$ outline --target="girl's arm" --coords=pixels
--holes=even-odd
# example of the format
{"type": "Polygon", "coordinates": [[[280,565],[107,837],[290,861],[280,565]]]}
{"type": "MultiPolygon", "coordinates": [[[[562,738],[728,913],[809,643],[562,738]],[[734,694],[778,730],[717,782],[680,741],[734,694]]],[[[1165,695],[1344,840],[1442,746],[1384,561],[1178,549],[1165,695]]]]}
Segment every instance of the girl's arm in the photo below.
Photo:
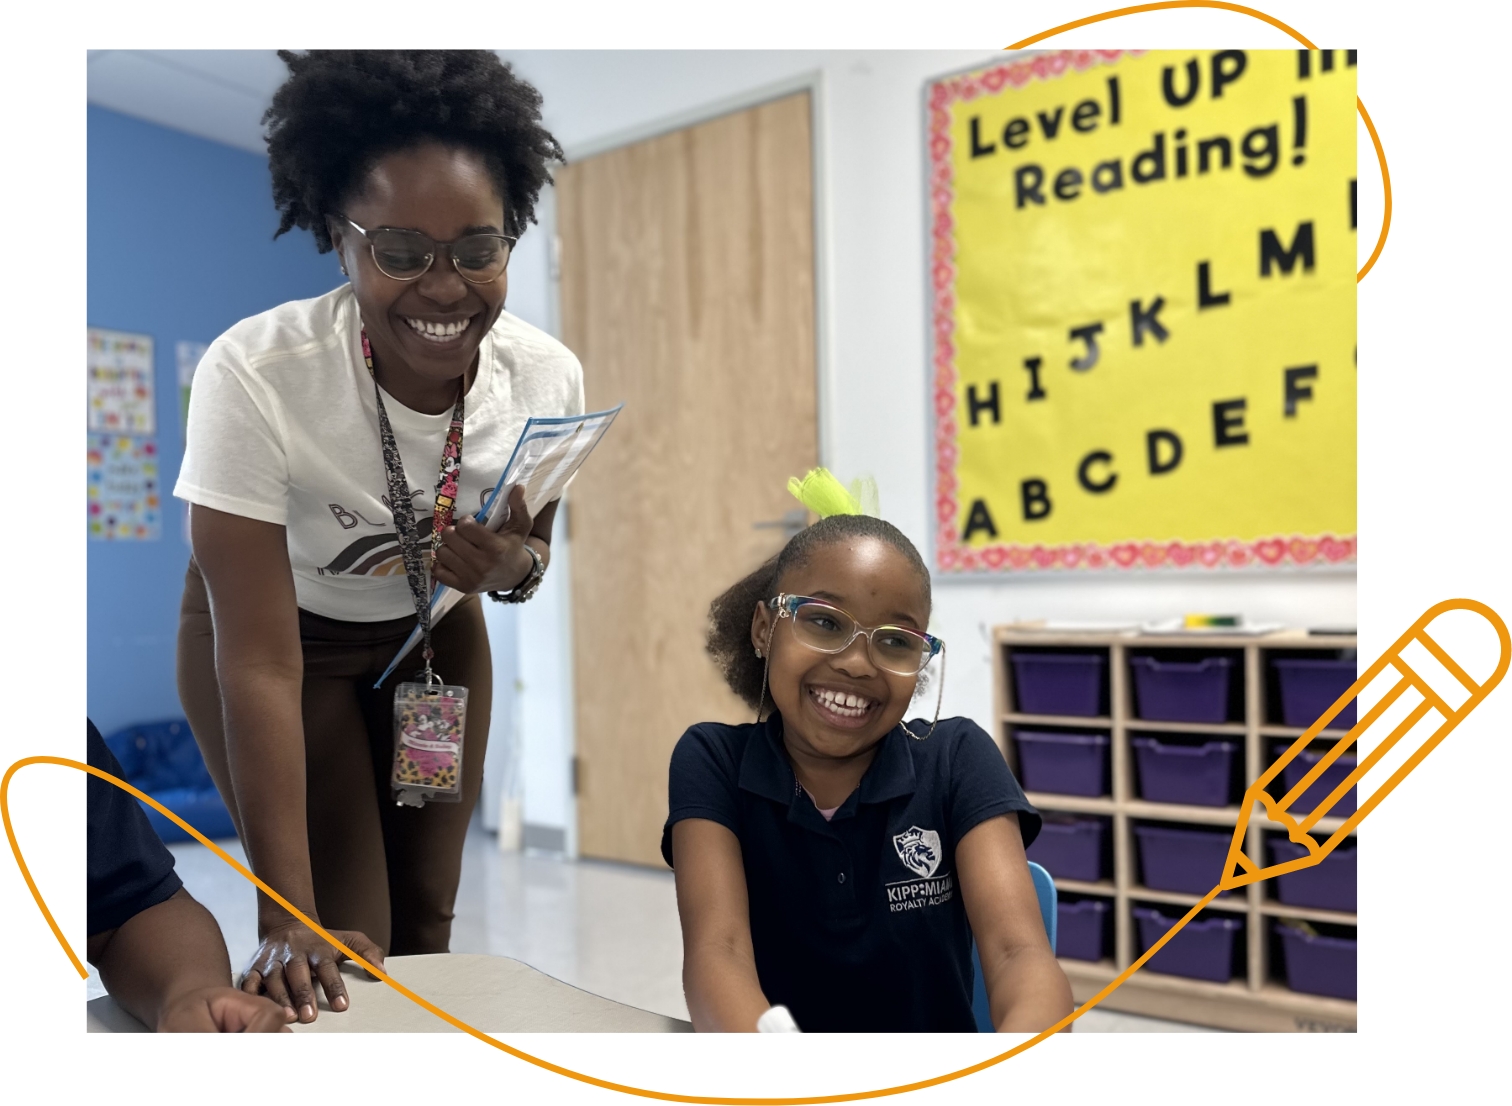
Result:
{"type": "Polygon", "coordinates": [[[739,840],[727,827],[713,821],[695,818],[678,821],[672,828],[677,900],[684,942],[683,980],[687,1005],[696,1031],[755,1032],[757,1019],[771,1006],[759,984],[750,929],[748,895],[739,840]]]}
{"type": "Polygon", "coordinates": [[[956,860],[963,900],[978,949],[993,1022],[999,1032],[1039,1033],[1072,1012],[1073,1002],[1069,983],[1053,955],[1045,932],[1015,813],[991,818],[970,830],[956,846],[956,860]]]}

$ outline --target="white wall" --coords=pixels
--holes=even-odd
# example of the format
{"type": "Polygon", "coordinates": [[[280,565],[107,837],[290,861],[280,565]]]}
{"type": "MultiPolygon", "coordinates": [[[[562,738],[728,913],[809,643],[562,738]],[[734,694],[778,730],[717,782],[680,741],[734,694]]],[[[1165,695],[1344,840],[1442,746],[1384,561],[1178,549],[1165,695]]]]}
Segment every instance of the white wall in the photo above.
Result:
{"type": "MultiPolygon", "coordinates": [[[[1000,52],[926,51],[521,51],[502,55],[544,94],[544,119],[573,158],[717,113],[743,96],[812,75],[816,83],[816,160],[820,266],[821,458],[844,479],[870,473],[879,483],[883,513],[927,553],[929,538],[929,448],[922,124],[922,93],[925,80],[1003,56],[1000,52]]],[[[989,723],[992,705],[986,627],[1015,619],[1146,620],[1196,611],[1229,612],[1296,625],[1355,625],[1355,575],[1337,574],[1197,574],[937,582],[933,628],[951,647],[943,710],[989,723]]],[[[570,699],[551,692],[567,714],[554,728],[569,744],[549,751],[539,746],[546,731],[530,732],[525,742],[530,763],[558,764],[570,756],[570,699]]],[[[512,301],[532,282],[549,287],[549,259],[544,249],[529,266],[512,261],[512,301]]],[[[527,772],[527,790],[539,778],[527,772]]]]}
{"type": "MultiPolygon", "coordinates": [[[[576,830],[571,783],[571,762],[574,751],[569,592],[570,552],[565,514],[559,514],[553,537],[552,564],[534,600],[521,606],[487,603],[494,658],[494,728],[485,769],[484,825],[497,830],[501,788],[511,783],[509,739],[521,743],[514,765],[520,774],[518,796],[523,802],[524,844],[576,851],[576,830]]],[[[526,230],[510,261],[507,309],[527,322],[555,335],[558,331],[551,265],[553,199],[549,189],[536,209],[540,225],[526,230]]]]}

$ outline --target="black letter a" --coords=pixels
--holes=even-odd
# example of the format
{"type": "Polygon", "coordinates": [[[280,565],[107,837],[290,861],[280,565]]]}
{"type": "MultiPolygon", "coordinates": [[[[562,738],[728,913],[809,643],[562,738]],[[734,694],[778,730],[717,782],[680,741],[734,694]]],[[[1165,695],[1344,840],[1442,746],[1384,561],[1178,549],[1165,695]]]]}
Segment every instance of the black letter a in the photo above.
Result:
{"type": "Polygon", "coordinates": [[[962,542],[969,542],[974,534],[979,530],[985,531],[989,538],[995,538],[999,535],[984,499],[978,498],[973,501],[962,537],[962,542]]]}

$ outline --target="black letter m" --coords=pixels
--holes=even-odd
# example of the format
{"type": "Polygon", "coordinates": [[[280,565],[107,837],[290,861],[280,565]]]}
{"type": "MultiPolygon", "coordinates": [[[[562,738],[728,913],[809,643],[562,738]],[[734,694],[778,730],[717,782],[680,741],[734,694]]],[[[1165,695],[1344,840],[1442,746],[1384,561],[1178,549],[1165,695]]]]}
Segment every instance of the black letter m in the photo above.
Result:
{"type": "Polygon", "coordinates": [[[1271,228],[1260,232],[1260,277],[1270,276],[1273,264],[1279,267],[1283,275],[1289,275],[1300,257],[1304,272],[1313,272],[1315,264],[1313,222],[1307,221],[1299,224],[1289,249],[1283,249],[1275,231],[1271,228]]]}

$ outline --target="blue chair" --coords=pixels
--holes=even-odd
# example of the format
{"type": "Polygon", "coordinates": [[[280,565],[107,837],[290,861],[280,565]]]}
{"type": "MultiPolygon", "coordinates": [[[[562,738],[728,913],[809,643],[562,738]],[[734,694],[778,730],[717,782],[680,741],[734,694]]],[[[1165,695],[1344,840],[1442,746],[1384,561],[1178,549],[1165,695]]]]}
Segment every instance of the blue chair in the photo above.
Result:
{"type": "MultiPolygon", "coordinates": [[[[1033,882],[1042,918],[1052,953],[1057,951],[1058,895],[1052,878],[1046,869],[1031,860],[1028,865],[1033,882]]],[[[973,1012],[979,1032],[990,1033],[996,1031],[991,1019],[989,1002],[978,952],[973,941],[972,955],[973,967],[973,1012]]]]}

